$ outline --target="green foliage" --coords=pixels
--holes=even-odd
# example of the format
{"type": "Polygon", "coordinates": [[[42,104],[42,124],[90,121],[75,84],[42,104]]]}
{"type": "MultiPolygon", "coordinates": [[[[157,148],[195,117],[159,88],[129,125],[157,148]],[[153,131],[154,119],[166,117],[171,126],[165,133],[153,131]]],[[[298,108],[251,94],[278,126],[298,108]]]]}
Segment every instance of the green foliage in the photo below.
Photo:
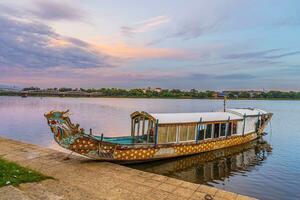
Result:
{"type": "Polygon", "coordinates": [[[12,162],[10,162],[1,158],[0,159],[0,187],[8,185],[12,185],[16,186],[22,183],[29,182],[35,182],[51,178],[43,175],[33,170],[31,170],[27,168],[22,167],[12,162]]]}
{"type": "MultiPolygon", "coordinates": [[[[101,89],[91,88],[87,89],[81,88],[68,88],[64,87],[60,88],[53,88],[41,89],[37,87],[29,87],[22,90],[27,92],[28,96],[49,96],[72,97],[118,97],[141,98],[191,98],[200,99],[221,98],[225,95],[230,99],[300,99],[300,92],[288,91],[290,92],[278,91],[270,91],[266,92],[260,91],[225,91],[221,93],[214,91],[201,91],[196,89],[192,89],[188,91],[176,89],[153,89],[149,88],[145,89],[138,88],[132,89],[108,88],[99,88],[101,89]]],[[[0,91],[0,96],[6,96],[21,95],[21,93],[17,91],[0,91]]]]}

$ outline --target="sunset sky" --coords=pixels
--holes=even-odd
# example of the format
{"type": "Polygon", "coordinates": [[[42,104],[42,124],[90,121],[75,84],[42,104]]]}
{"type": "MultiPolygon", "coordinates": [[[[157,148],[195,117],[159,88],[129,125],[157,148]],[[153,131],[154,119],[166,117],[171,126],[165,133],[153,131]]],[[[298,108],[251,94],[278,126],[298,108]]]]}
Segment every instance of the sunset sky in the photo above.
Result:
{"type": "Polygon", "coordinates": [[[168,1],[156,0],[89,0],[85,1],[73,0],[22,0],[18,1],[0,0],[0,85],[15,85],[21,87],[29,86],[50,87],[109,87],[132,88],[153,86],[157,87],[187,89],[194,88],[202,90],[211,89],[215,90],[236,89],[261,89],[300,90],[300,0],[290,0],[172,0],[168,1]]]}

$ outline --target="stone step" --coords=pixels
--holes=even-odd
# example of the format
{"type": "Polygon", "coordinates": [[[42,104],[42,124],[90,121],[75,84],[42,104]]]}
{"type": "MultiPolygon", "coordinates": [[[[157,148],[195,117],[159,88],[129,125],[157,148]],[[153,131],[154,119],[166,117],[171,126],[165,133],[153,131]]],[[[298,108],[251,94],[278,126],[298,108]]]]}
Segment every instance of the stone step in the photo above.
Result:
{"type": "Polygon", "coordinates": [[[23,192],[22,191],[15,187],[10,185],[10,186],[1,187],[0,190],[0,200],[35,200],[28,196],[23,192]]]}
{"type": "Polygon", "coordinates": [[[41,182],[35,183],[31,183],[21,184],[19,187],[21,191],[22,191],[28,196],[33,199],[38,200],[79,200],[86,199],[97,200],[101,199],[94,196],[81,188],[74,186],[69,185],[68,183],[56,180],[51,179],[49,180],[45,180],[41,182]]]}

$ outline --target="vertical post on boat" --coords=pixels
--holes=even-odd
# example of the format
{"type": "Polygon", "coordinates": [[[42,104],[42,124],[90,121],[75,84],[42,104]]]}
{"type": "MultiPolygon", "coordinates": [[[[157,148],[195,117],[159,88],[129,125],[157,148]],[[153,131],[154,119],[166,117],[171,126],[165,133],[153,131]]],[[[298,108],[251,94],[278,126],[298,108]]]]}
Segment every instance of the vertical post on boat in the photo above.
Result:
{"type": "Polygon", "coordinates": [[[150,134],[152,126],[152,120],[148,119],[148,124],[147,137],[147,143],[149,143],[150,134]]]}
{"type": "Polygon", "coordinates": [[[260,127],[260,111],[258,114],[258,117],[256,125],[257,125],[256,131],[257,133],[260,127]]]}
{"type": "Polygon", "coordinates": [[[230,117],[229,115],[228,120],[226,126],[226,130],[225,135],[226,133],[226,137],[227,139],[229,129],[230,117]]]}
{"type": "Polygon", "coordinates": [[[144,140],[144,136],[145,124],[145,115],[143,118],[142,131],[142,136],[144,140]]]}
{"type": "Polygon", "coordinates": [[[92,128],[90,128],[90,135],[92,135],[92,128]]]}
{"type": "Polygon", "coordinates": [[[244,135],[245,131],[245,126],[246,114],[244,112],[243,119],[243,130],[242,135],[244,135]]]}
{"type": "Polygon", "coordinates": [[[134,133],[135,121],[133,117],[131,120],[131,133],[132,139],[134,137],[134,133]]]}
{"type": "Polygon", "coordinates": [[[137,133],[137,137],[136,137],[138,142],[139,142],[139,138],[140,126],[140,117],[138,117],[138,122],[137,133]]]}
{"type": "Polygon", "coordinates": [[[197,134],[196,137],[196,144],[198,144],[198,142],[200,135],[201,130],[202,116],[199,121],[197,134]]]}
{"type": "Polygon", "coordinates": [[[261,128],[262,124],[262,115],[260,113],[260,123],[259,125],[261,128]]]}
{"type": "Polygon", "coordinates": [[[159,121],[157,118],[155,126],[155,133],[154,138],[155,136],[154,140],[154,144],[156,148],[157,147],[158,137],[158,125],[159,121]]]}

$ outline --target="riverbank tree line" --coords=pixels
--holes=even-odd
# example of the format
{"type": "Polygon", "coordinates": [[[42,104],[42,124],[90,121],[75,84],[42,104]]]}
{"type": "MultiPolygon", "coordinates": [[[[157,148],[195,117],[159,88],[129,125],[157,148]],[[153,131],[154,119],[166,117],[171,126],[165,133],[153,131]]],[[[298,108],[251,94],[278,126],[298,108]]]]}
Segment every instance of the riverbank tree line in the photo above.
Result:
{"type": "Polygon", "coordinates": [[[16,95],[21,95],[25,94],[29,96],[63,96],[78,97],[120,97],[143,98],[190,98],[207,99],[222,98],[225,96],[230,99],[300,99],[300,92],[292,91],[252,91],[224,91],[220,92],[207,90],[208,91],[203,91],[195,89],[187,90],[172,89],[150,88],[145,89],[141,88],[130,89],[110,88],[101,88],[97,89],[93,88],[69,88],[65,87],[59,88],[51,88],[43,89],[36,87],[27,87],[29,88],[24,88],[20,91],[7,91],[9,90],[1,91],[0,89],[0,95],[5,95],[9,96],[16,95]]]}

